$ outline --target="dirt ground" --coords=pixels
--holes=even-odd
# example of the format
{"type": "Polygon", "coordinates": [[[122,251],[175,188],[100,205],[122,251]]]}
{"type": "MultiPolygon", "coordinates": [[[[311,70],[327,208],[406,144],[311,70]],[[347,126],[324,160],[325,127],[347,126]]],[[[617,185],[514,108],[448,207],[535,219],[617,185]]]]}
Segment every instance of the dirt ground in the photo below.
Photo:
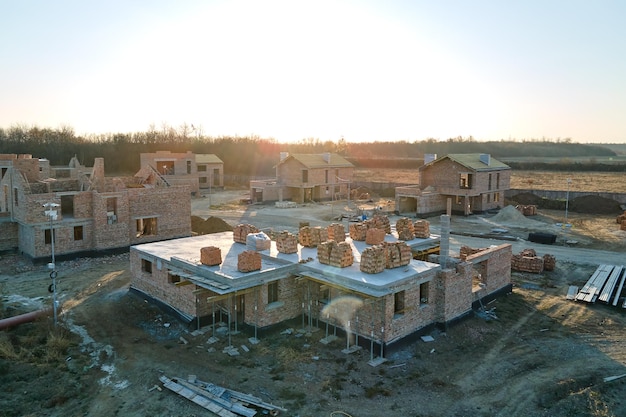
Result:
{"type": "MultiPolygon", "coordinates": [[[[320,344],[327,328],[305,333],[300,319],[260,336],[260,344],[252,345],[247,339],[254,335],[246,331],[231,336],[230,345],[245,346],[250,350],[232,358],[221,351],[230,343],[223,327],[216,328],[217,343],[209,343],[212,331],[194,337],[188,327],[129,292],[128,254],[94,259],[80,259],[59,263],[59,297],[64,307],[55,328],[49,318],[0,332],[0,416],[196,416],[213,414],[159,386],[159,375],[197,378],[251,394],[288,409],[284,416],[626,416],[626,378],[604,383],[603,377],[626,374],[626,317],[621,309],[564,300],[569,285],[583,286],[601,259],[621,259],[625,247],[626,232],[618,231],[614,216],[570,215],[571,228],[555,226],[563,220],[561,212],[541,212],[528,223],[504,216],[452,217],[452,252],[467,241],[473,247],[503,242],[474,237],[497,228],[516,238],[513,248],[533,246],[523,240],[530,230],[553,230],[560,238],[555,246],[540,245],[539,253],[558,252],[556,270],[539,274],[513,273],[514,291],[486,306],[496,317],[473,316],[449,328],[432,331],[433,342],[416,341],[396,349],[387,356],[388,361],[376,367],[369,366],[370,352],[367,348],[348,355],[341,352],[347,342],[342,338],[328,345],[320,344]]],[[[217,217],[232,226],[245,221],[266,229],[295,231],[302,221],[321,226],[341,216],[381,206],[385,201],[309,205],[287,210],[238,203],[245,190],[231,190],[192,201],[192,212],[202,218],[217,217]]],[[[0,290],[4,317],[51,305],[48,271],[14,255],[0,256],[0,290]]],[[[433,231],[438,231],[438,216],[430,219],[433,231]]]]}

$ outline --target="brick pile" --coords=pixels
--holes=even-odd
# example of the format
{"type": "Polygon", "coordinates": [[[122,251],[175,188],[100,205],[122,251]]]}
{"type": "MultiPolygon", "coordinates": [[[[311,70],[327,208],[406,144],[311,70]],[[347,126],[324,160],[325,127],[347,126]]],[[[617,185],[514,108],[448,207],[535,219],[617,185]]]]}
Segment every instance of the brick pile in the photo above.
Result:
{"type": "Polygon", "coordinates": [[[365,241],[366,239],[366,234],[368,229],[366,224],[362,223],[351,223],[349,226],[349,234],[351,239],[355,241],[365,241]]]}
{"type": "Polygon", "coordinates": [[[237,267],[239,272],[248,272],[261,270],[262,265],[260,253],[252,250],[246,250],[238,255],[238,263],[237,267]]]}
{"type": "Polygon", "coordinates": [[[429,238],[430,236],[430,230],[429,225],[430,225],[429,221],[425,220],[418,220],[414,222],[414,233],[416,238],[429,238]]]}
{"type": "Polygon", "coordinates": [[[320,244],[328,240],[328,232],[326,228],[305,226],[305,227],[300,228],[299,235],[299,242],[302,246],[309,247],[316,247],[320,244]]]}
{"type": "Polygon", "coordinates": [[[616,217],[616,223],[622,225],[623,225],[624,221],[626,221],[626,211],[624,211],[624,212],[616,217]]]}
{"type": "Polygon", "coordinates": [[[298,240],[296,236],[291,233],[287,231],[282,231],[277,234],[276,239],[276,244],[278,252],[287,254],[296,253],[298,249],[298,240]]]}
{"type": "Polygon", "coordinates": [[[382,245],[374,245],[364,249],[361,255],[360,271],[365,273],[372,274],[381,273],[385,268],[386,258],[385,254],[386,250],[382,245]]]}
{"type": "Polygon", "coordinates": [[[552,271],[555,269],[556,263],[556,258],[554,255],[546,254],[543,256],[543,260],[544,270],[548,271],[552,271]]]}
{"type": "Polygon", "coordinates": [[[543,272],[544,268],[544,260],[542,257],[534,256],[524,256],[522,252],[520,254],[512,256],[511,261],[511,269],[517,271],[527,272],[534,273],[539,273],[543,272]]]}
{"type": "Polygon", "coordinates": [[[398,239],[405,241],[414,239],[415,237],[414,224],[409,218],[403,217],[397,220],[396,225],[396,230],[398,234],[398,239]]]}
{"type": "Polygon", "coordinates": [[[209,247],[204,247],[200,249],[200,260],[203,265],[212,266],[221,264],[222,261],[221,256],[221,250],[217,247],[211,246],[209,247]]]}
{"type": "Polygon", "coordinates": [[[328,238],[329,240],[333,240],[337,242],[341,242],[345,241],[345,229],[343,224],[339,223],[333,223],[328,226],[327,230],[328,234],[328,238]]]}
{"type": "Polygon", "coordinates": [[[412,258],[412,252],[410,247],[404,242],[384,242],[382,246],[385,250],[385,267],[389,269],[404,266],[409,264],[412,258]]]}
{"type": "Polygon", "coordinates": [[[253,225],[249,224],[238,224],[233,230],[233,238],[235,242],[240,243],[247,244],[246,239],[248,234],[253,233],[258,233],[260,230],[253,225]]]}
{"type": "Polygon", "coordinates": [[[365,240],[366,244],[371,245],[381,244],[384,240],[386,235],[385,231],[382,229],[375,228],[371,228],[366,231],[366,238],[365,240]]]}
{"type": "Polygon", "coordinates": [[[537,206],[535,205],[519,205],[515,207],[517,208],[517,210],[521,212],[524,216],[533,216],[537,214],[537,206]]]}
{"type": "Polygon", "coordinates": [[[459,252],[461,261],[462,260],[466,260],[467,257],[483,251],[487,249],[485,248],[480,248],[476,249],[466,246],[461,246],[459,252]]]}
{"type": "Polygon", "coordinates": [[[625,220],[621,222],[620,226],[620,230],[626,230],[626,220],[625,220]]]}
{"type": "Polygon", "coordinates": [[[269,250],[271,246],[271,239],[266,234],[262,232],[256,233],[251,233],[247,235],[246,240],[246,248],[250,250],[262,251],[263,250],[269,250]]]}
{"type": "Polygon", "coordinates": [[[354,259],[351,246],[348,242],[336,242],[332,240],[324,242],[317,246],[317,255],[320,263],[341,268],[347,267],[353,265],[354,259]]]}
{"type": "Polygon", "coordinates": [[[369,228],[376,228],[384,230],[386,234],[391,234],[391,226],[389,218],[385,215],[377,214],[370,219],[365,221],[369,228]]]}

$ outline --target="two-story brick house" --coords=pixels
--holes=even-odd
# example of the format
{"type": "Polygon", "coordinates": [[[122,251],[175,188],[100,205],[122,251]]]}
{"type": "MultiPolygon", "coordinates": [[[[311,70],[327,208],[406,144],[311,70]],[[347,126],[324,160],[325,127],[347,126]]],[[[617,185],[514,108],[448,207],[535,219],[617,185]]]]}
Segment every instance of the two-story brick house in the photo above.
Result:
{"type": "Polygon", "coordinates": [[[503,207],[504,203],[504,192],[510,188],[511,170],[509,166],[499,161],[487,154],[449,154],[428,162],[419,168],[419,184],[414,186],[396,187],[396,210],[400,213],[414,213],[418,215],[423,215],[448,211],[448,203],[452,212],[460,213],[467,215],[473,212],[480,212],[503,207]]]}
{"type": "Polygon", "coordinates": [[[267,202],[289,200],[299,203],[304,203],[310,201],[326,201],[344,198],[348,196],[353,175],[354,167],[349,161],[337,154],[328,153],[320,154],[295,154],[281,153],[279,162],[276,166],[276,178],[268,180],[256,180],[250,182],[250,195],[253,202],[267,202]]]}

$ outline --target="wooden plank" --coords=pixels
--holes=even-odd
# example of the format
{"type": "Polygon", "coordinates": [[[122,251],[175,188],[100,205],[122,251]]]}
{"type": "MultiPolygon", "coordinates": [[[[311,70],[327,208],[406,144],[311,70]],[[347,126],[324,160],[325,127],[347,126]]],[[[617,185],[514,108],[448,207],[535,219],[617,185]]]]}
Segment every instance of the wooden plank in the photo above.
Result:
{"type": "Polygon", "coordinates": [[[612,305],[617,306],[624,284],[625,279],[626,277],[626,273],[624,273],[623,266],[622,267],[622,275],[620,279],[617,291],[616,291],[612,305]]]}
{"type": "Polygon", "coordinates": [[[614,266],[614,267],[607,281],[598,298],[600,301],[608,303],[614,290],[618,280],[622,272],[623,266],[614,266]]]}

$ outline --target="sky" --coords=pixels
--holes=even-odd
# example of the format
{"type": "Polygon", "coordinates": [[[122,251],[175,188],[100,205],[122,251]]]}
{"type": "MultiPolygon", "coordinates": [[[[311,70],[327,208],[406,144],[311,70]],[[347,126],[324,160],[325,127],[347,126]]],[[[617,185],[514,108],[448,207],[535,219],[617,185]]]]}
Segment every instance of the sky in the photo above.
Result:
{"type": "Polygon", "coordinates": [[[312,139],[355,142],[465,138],[471,136],[477,140],[569,139],[582,143],[625,143],[626,135],[626,1],[620,0],[422,0],[302,0],[118,0],[98,1],[0,0],[0,126],[72,127],[78,135],[140,132],[193,125],[194,133],[206,136],[252,136],[288,142],[312,139]]]}

